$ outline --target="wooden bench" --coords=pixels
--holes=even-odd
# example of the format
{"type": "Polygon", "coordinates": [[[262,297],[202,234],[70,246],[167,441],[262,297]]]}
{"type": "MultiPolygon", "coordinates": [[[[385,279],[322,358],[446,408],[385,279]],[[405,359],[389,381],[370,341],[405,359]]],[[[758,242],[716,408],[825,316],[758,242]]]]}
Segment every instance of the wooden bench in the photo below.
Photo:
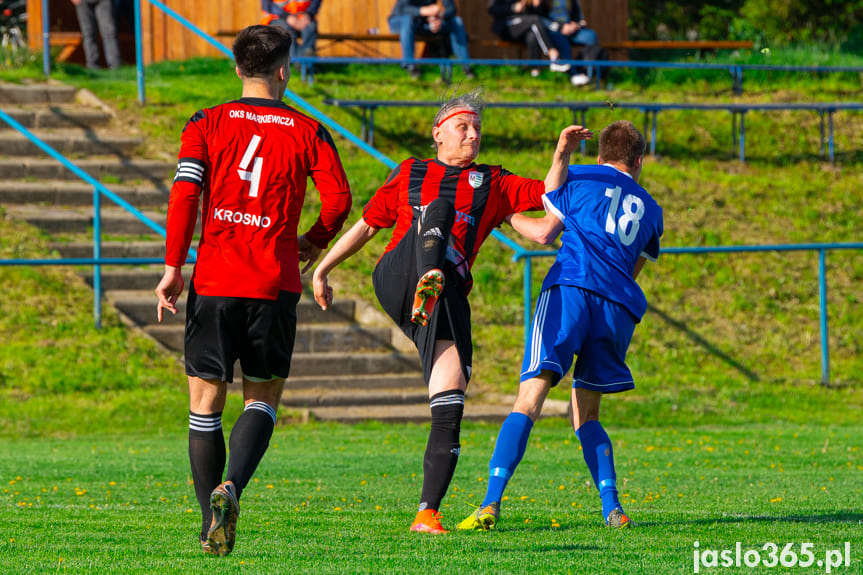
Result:
{"type": "MultiPolygon", "coordinates": [[[[49,38],[49,46],[61,46],[62,48],[56,58],[56,62],[67,62],[82,44],[83,40],[81,32],[77,31],[51,31],[49,38]]],[[[118,35],[118,42],[122,45],[128,42],[134,43],[134,36],[120,32],[118,35]]]]}
{"type": "Polygon", "coordinates": [[[710,51],[732,49],[752,49],[754,45],[752,41],[624,41],[620,42],[615,42],[601,43],[603,47],[608,50],[627,50],[631,49],[646,50],[679,50],[677,49],[689,50],[710,51]]]}
{"type": "MultiPolygon", "coordinates": [[[[601,46],[608,51],[639,50],[698,50],[698,52],[732,49],[752,49],[754,45],[752,41],[621,41],[619,42],[600,42],[601,46]]],[[[480,41],[481,45],[485,47],[512,49],[518,50],[519,54],[523,55],[525,47],[524,43],[494,39],[480,41]]]]}
{"type": "MultiPolygon", "coordinates": [[[[330,42],[331,44],[350,43],[356,44],[358,48],[357,52],[374,56],[379,55],[368,48],[369,43],[377,42],[396,43],[401,40],[398,34],[364,34],[320,32],[316,35],[318,41],[330,42]]],[[[416,42],[423,45],[420,51],[421,57],[429,57],[432,49],[440,49],[449,38],[443,35],[430,36],[424,35],[416,35],[416,42]]],[[[219,30],[214,35],[219,38],[234,38],[238,32],[233,30],[219,30]]]]}
{"type": "MultiPolygon", "coordinates": [[[[745,162],[745,114],[752,111],[813,111],[819,114],[821,122],[820,132],[821,140],[820,152],[834,162],[834,134],[833,113],[843,110],[863,111],[863,102],[820,103],[714,103],[649,103],[594,101],[554,101],[550,102],[485,102],[485,108],[569,109],[573,114],[573,123],[586,126],[586,112],[590,109],[635,109],[644,113],[644,134],[648,139],[650,155],[656,154],[657,126],[657,116],[660,111],[684,110],[699,111],[726,111],[732,113],[732,140],[737,142],[740,162],[745,162]],[[825,139],[825,117],[829,124],[829,132],[825,139]]],[[[323,104],[346,108],[359,108],[362,112],[361,138],[374,146],[374,111],[380,107],[439,107],[441,103],[430,101],[324,99],[323,104]]],[[[586,145],[581,141],[581,153],[585,153],[586,145]]]]}
{"type": "Polygon", "coordinates": [[[82,44],[82,33],[74,31],[66,32],[51,32],[49,39],[49,46],[62,46],[61,50],[57,57],[57,62],[66,62],[72,55],[82,44]]]}

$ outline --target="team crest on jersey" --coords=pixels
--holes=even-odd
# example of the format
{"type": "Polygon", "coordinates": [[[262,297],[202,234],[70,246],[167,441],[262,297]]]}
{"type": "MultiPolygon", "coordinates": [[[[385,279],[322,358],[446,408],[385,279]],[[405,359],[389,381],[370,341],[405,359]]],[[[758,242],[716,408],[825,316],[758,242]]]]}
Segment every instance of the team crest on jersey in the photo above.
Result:
{"type": "Polygon", "coordinates": [[[476,171],[470,171],[468,179],[470,185],[475,189],[481,186],[483,181],[483,173],[476,171]]]}

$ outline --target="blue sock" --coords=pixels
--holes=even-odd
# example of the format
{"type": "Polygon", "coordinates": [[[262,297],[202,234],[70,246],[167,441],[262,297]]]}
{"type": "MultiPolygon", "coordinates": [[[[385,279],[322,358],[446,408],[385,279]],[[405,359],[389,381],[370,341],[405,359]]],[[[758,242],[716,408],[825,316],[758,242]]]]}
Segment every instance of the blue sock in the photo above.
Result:
{"type": "Polygon", "coordinates": [[[580,427],[576,433],[582,445],[584,458],[590,471],[595,484],[599,491],[602,504],[603,518],[607,518],[609,514],[613,509],[621,507],[618,498],[618,493],[616,487],[616,475],[614,465],[612,444],[606,432],[598,421],[589,421],[580,427]]]}
{"type": "Polygon", "coordinates": [[[489,478],[487,492],[481,506],[500,501],[509,480],[524,454],[533,423],[528,416],[520,413],[512,412],[504,421],[496,441],[495,448],[489,464],[489,478]]]}

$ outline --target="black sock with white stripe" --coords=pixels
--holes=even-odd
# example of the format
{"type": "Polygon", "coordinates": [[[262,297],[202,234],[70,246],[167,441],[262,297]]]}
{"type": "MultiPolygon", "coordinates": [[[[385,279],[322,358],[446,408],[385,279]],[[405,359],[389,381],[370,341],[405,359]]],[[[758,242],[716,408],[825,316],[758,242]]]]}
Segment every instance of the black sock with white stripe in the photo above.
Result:
{"type": "Polygon", "coordinates": [[[230,454],[226,479],[233,482],[237,489],[236,493],[239,498],[243,490],[250,480],[268,447],[273,431],[276,420],[276,410],[266,402],[255,401],[248,404],[232,429],[229,440],[230,454]]]}
{"type": "Polygon", "coordinates": [[[201,540],[205,539],[211,523],[212,513],[209,503],[211,493],[222,481],[222,476],[225,466],[226,452],[221,420],[222,413],[203,415],[190,412],[189,419],[189,457],[196,496],[202,512],[202,521],[201,540]]]}
{"type": "Polygon", "coordinates": [[[449,486],[455,470],[460,450],[460,426],[464,409],[464,392],[459,390],[449,390],[434,395],[430,401],[432,423],[423,463],[424,479],[419,510],[428,509],[438,510],[449,486]]]}

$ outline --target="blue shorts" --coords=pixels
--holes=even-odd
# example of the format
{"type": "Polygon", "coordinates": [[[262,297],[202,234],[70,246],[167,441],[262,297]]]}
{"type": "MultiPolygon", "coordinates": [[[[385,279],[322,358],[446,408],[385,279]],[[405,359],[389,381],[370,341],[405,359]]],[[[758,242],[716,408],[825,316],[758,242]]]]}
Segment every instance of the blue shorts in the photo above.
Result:
{"type": "Polygon", "coordinates": [[[532,325],[531,336],[526,344],[521,374],[522,381],[538,376],[543,369],[556,373],[559,380],[568,372],[576,355],[573,386],[604,393],[614,393],[634,389],[633,377],[624,360],[636,323],[635,317],[624,307],[593,292],[572,286],[558,285],[544,290],[539,296],[532,325]]]}

